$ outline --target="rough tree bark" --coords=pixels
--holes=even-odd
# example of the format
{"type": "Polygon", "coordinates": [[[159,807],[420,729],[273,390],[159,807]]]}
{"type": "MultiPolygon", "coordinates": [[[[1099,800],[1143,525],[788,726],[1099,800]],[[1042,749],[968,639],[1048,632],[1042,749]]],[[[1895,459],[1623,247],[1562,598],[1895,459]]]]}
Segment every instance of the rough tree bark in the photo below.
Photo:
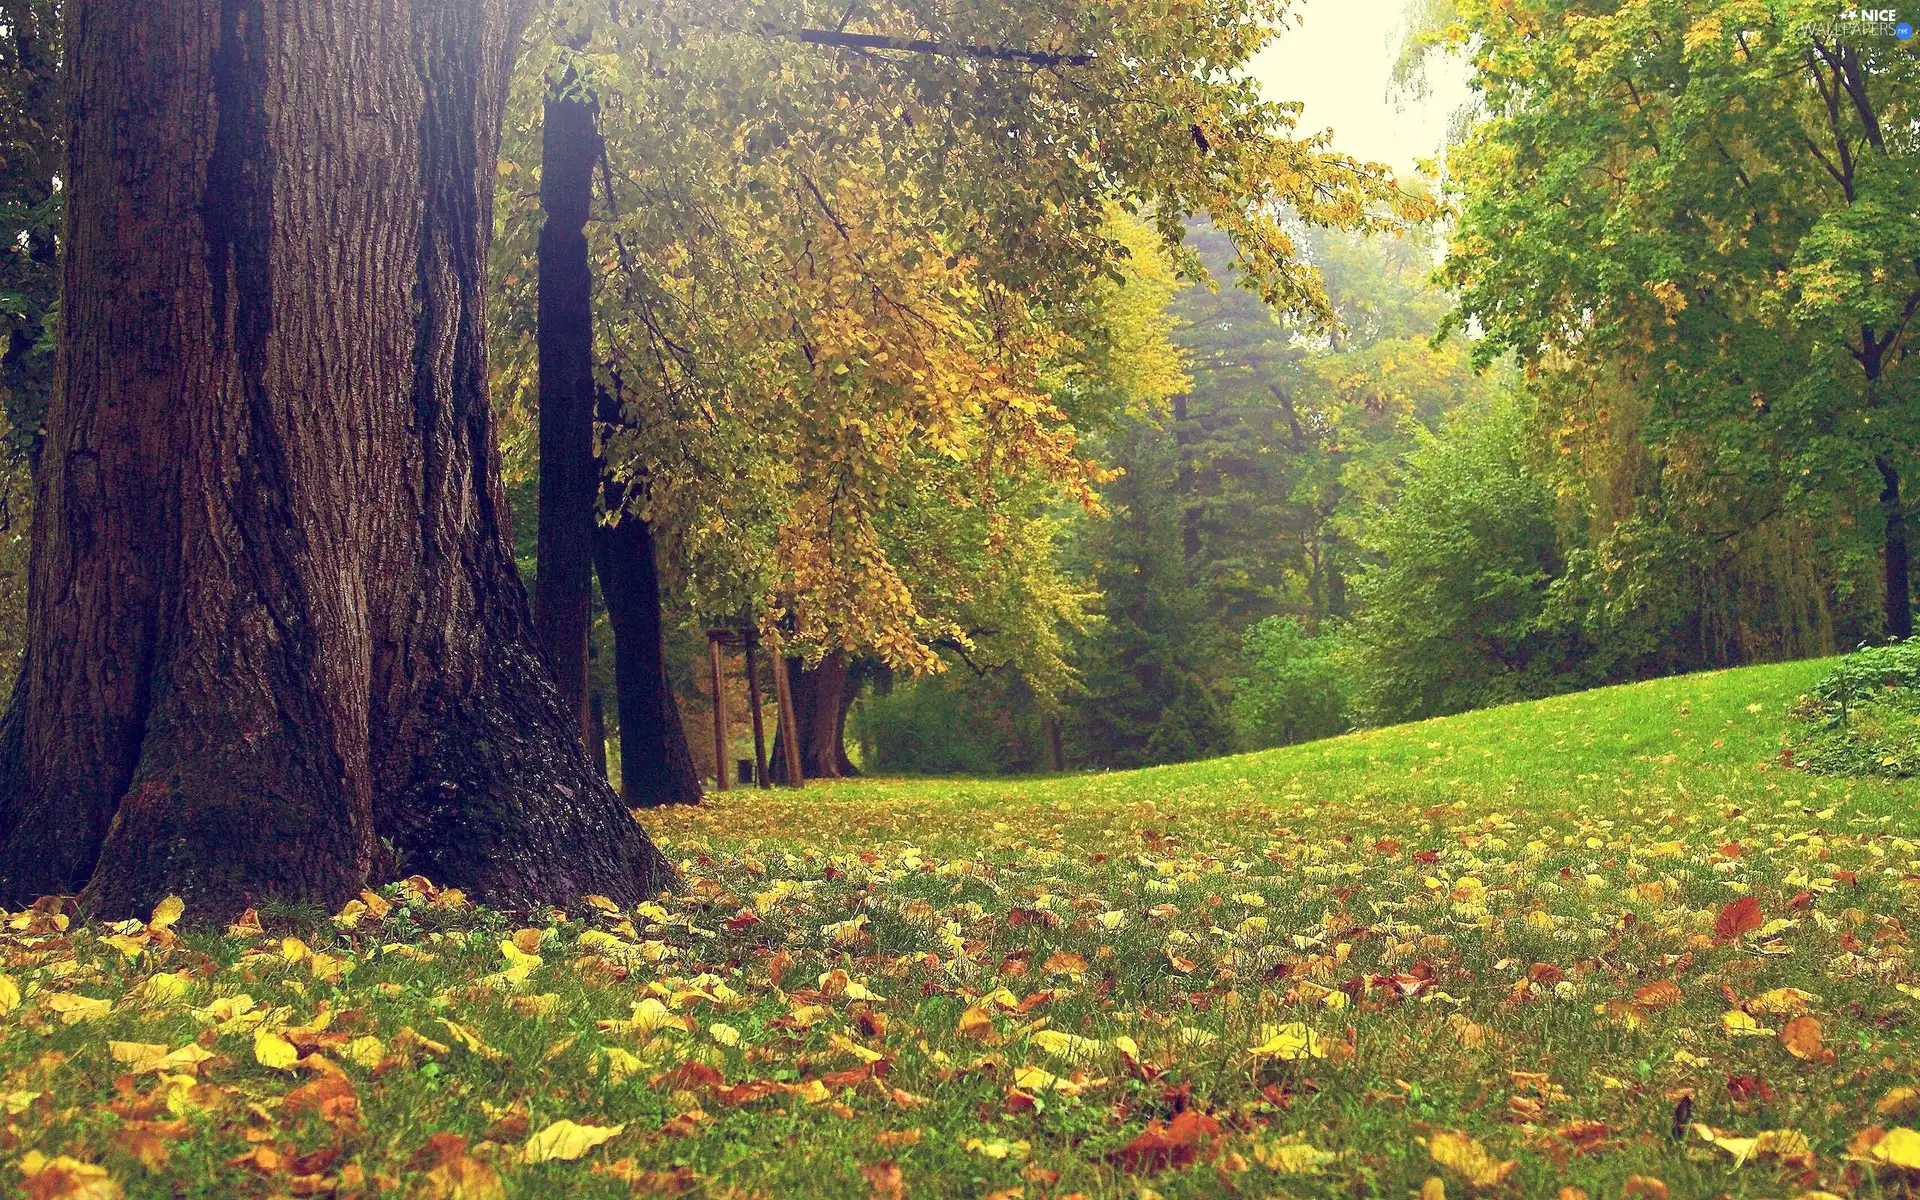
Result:
{"type": "MultiPolygon", "coordinates": [[[[615,524],[599,526],[595,535],[595,553],[603,596],[614,632],[616,696],[619,721],[623,797],[630,808],[700,802],[701,783],[665,668],[661,595],[651,528],[646,520],[627,512],[615,524]]],[[[625,489],[610,477],[605,483],[607,504],[618,511],[625,489]]]]}
{"type": "MultiPolygon", "coordinates": [[[[799,734],[801,767],[805,779],[850,778],[859,772],[845,752],[845,720],[854,697],[849,685],[849,662],[843,651],[824,655],[818,665],[808,669],[801,658],[785,658],[794,710],[794,725],[799,734]]],[[[774,779],[787,782],[781,738],[777,735],[774,750],[774,779]]]]}
{"type": "Polygon", "coordinates": [[[592,351],[591,276],[585,227],[589,215],[593,168],[601,153],[596,104],[576,87],[568,94],[571,75],[545,101],[543,115],[541,201],[545,219],[537,241],[537,310],[539,493],[534,619],[538,639],[564,698],[584,735],[588,718],[587,657],[593,563],[594,502],[600,478],[593,450],[595,392],[592,351]]]}
{"type": "Polygon", "coordinates": [[[58,391],[38,482],[25,664],[0,734],[0,902],[80,889],[85,906],[106,917],[141,912],[170,892],[211,921],[269,894],[333,908],[382,871],[416,871],[499,904],[568,902],[587,892],[631,902],[671,879],[671,870],[593,767],[534,646],[526,597],[516,577],[488,407],[484,325],[485,256],[497,145],[518,14],[510,0],[346,0],[280,5],[261,0],[78,0],[70,6],[69,217],[58,391]]]}

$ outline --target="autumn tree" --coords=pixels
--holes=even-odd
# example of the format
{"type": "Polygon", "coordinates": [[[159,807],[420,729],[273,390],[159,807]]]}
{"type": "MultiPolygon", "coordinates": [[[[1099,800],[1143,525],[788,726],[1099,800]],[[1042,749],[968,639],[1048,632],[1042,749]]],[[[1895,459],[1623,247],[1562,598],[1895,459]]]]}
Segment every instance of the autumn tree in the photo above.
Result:
{"type": "Polygon", "coordinates": [[[413,870],[499,903],[569,901],[589,892],[631,901],[669,878],[670,869],[596,772],[534,647],[526,597],[514,572],[488,399],[483,287],[501,109],[517,35],[514,6],[502,0],[349,2],[321,20],[242,3],[176,6],[80,0],[69,23],[68,216],[58,377],[40,475],[31,570],[27,660],[0,737],[0,901],[78,889],[91,910],[118,916],[175,892],[211,918],[267,895],[332,907],[384,873],[413,870]]]}
{"type": "Polygon", "coordinates": [[[628,507],[666,539],[675,584],[699,612],[752,614],[784,629],[809,664],[860,650],[907,669],[937,669],[939,641],[969,636],[940,598],[973,555],[902,557],[897,533],[932,492],[899,486],[904,479],[935,479],[939,504],[980,508],[989,537],[1030,516],[1005,502],[1015,478],[1041,479],[1087,503],[1098,475],[1042,374],[1073,355],[1073,312],[1093,282],[1116,273],[1125,250],[1108,232],[1112,204],[1150,214],[1163,240],[1177,247],[1186,211],[1209,211],[1235,238],[1250,277],[1271,300],[1299,309],[1325,305],[1312,269],[1298,260],[1276,212],[1286,206],[1310,223],[1370,224],[1417,205],[1393,191],[1382,174],[1291,133],[1290,110],[1260,101],[1251,81],[1231,68],[1257,49],[1279,5],[1219,3],[1210,23],[1134,7],[1116,24],[1107,8],[1066,1],[950,13],[911,4],[864,8],[850,23],[822,8],[705,24],[693,13],[650,9],[602,21],[572,59],[594,82],[611,190],[594,255],[611,268],[596,314],[604,368],[628,419],[604,426],[609,460],[628,487],[628,507]],[[1017,62],[963,52],[982,46],[1032,50],[1017,62]],[[1147,76],[1127,66],[1150,58],[1170,65],[1147,76]]]}

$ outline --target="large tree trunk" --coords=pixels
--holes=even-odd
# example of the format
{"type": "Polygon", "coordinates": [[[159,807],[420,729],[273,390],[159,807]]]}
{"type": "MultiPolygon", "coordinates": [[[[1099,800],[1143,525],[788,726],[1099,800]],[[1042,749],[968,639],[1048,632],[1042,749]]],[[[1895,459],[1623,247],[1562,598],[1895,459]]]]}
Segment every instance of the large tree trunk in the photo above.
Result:
{"type": "Polygon", "coordinates": [[[70,6],[69,215],[58,388],[39,483],[31,562],[27,660],[0,735],[0,902],[83,888],[83,903],[104,916],[141,912],[171,891],[210,921],[267,895],[336,907],[379,871],[415,871],[500,904],[567,902],[589,892],[631,902],[671,879],[671,870],[593,767],[534,646],[527,601],[515,573],[489,413],[483,316],[486,248],[498,135],[517,24],[511,0],[350,0],[281,6],[261,0],[77,0],[70,6]]]}
{"type": "MultiPolygon", "coordinates": [[[[825,654],[817,666],[808,669],[801,658],[786,658],[783,663],[789,674],[789,687],[794,709],[794,726],[799,732],[801,771],[806,779],[849,778],[859,773],[845,752],[845,720],[854,697],[849,685],[849,662],[844,652],[825,654]]],[[[778,781],[786,782],[782,740],[777,735],[774,752],[774,775],[778,781]]]]}
{"type": "Polygon", "coordinates": [[[1899,468],[1890,460],[1883,456],[1875,460],[1884,483],[1880,501],[1884,523],[1884,573],[1885,589],[1884,620],[1886,637],[1905,640],[1912,635],[1912,607],[1910,583],[1911,556],[1899,468]]]}
{"type": "Polygon", "coordinates": [[[592,352],[591,277],[585,232],[592,192],[592,169],[601,154],[595,105],[575,88],[573,95],[551,94],[543,105],[541,197],[545,218],[537,244],[538,290],[537,306],[539,498],[534,616],[537,635],[563,697],[584,732],[587,719],[587,647],[593,567],[594,502],[600,478],[593,450],[594,385],[592,352]]]}
{"type": "MultiPolygon", "coordinates": [[[[622,790],[626,804],[635,808],[700,801],[702,794],[700,779],[665,669],[661,596],[651,528],[643,518],[626,512],[614,524],[600,526],[595,535],[595,552],[604,600],[614,632],[616,693],[620,730],[622,790]]],[[[620,510],[625,488],[609,478],[606,483],[607,504],[614,512],[620,510]]]]}

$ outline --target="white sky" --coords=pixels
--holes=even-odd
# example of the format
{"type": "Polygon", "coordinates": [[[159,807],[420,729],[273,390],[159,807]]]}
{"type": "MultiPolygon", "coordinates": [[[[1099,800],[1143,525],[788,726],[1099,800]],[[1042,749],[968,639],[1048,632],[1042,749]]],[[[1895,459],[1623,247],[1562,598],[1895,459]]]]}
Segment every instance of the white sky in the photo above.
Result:
{"type": "Polygon", "coordinates": [[[1444,141],[1448,114],[1467,98],[1463,68],[1457,63],[1445,68],[1437,62],[1430,75],[1431,93],[1426,99],[1397,101],[1389,97],[1390,71],[1397,56],[1405,6],[1404,0],[1295,0],[1288,28],[1251,64],[1269,99],[1304,101],[1300,132],[1306,134],[1332,126],[1336,148],[1363,160],[1385,163],[1400,172],[1412,172],[1415,160],[1436,155],[1444,141]]]}

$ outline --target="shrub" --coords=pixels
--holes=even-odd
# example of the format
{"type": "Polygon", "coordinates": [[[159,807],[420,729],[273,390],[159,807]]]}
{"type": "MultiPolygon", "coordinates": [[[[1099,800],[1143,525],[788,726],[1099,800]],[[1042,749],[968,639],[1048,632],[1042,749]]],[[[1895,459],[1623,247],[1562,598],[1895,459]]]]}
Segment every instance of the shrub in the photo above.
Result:
{"type": "Polygon", "coordinates": [[[1244,744],[1254,749],[1281,746],[1336,735],[1350,728],[1350,682],[1339,667],[1329,639],[1309,637],[1299,622],[1292,617],[1272,616],[1255,623],[1242,637],[1242,664],[1247,674],[1234,680],[1233,722],[1244,744]]]}
{"type": "Polygon", "coordinates": [[[1802,767],[1822,774],[1895,777],[1920,776],[1920,640],[1877,647],[1866,647],[1848,655],[1794,706],[1791,714],[1801,732],[1789,751],[1802,767]]]}

